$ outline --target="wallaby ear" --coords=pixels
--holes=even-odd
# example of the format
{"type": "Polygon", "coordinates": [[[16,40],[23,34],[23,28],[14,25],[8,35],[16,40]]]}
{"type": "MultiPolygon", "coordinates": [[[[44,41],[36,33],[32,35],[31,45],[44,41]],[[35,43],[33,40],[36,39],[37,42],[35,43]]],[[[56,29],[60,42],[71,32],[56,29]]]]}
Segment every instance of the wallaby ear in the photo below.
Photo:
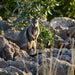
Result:
{"type": "Polygon", "coordinates": [[[33,17],[30,15],[30,22],[32,22],[33,17]]]}

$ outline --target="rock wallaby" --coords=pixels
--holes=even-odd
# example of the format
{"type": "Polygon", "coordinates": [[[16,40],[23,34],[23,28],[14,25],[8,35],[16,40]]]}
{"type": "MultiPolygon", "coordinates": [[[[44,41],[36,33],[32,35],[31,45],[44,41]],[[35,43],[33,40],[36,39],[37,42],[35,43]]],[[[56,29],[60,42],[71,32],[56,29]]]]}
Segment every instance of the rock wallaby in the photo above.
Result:
{"type": "Polygon", "coordinates": [[[31,20],[31,24],[23,30],[22,30],[18,36],[18,44],[22,50],[23,49],[26,50],[29,55],[33,55],[36,54],[36,49],[37,39],[39,35],[40,31],[39,26],[39,22],[38,18],[32,18],[31,20]]]}

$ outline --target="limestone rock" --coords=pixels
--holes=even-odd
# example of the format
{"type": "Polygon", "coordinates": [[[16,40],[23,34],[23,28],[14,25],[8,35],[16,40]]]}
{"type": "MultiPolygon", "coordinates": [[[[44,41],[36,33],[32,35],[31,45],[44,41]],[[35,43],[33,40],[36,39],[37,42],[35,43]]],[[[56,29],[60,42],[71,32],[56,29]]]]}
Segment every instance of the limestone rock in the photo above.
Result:
{"type": "Polygon", "coordinates": [[[1,30],[5,31],[9,29],[11,29],[11,27],[12,23],[2,20],[0,20],[0,33],[1,35],[1,30]]]}
{"type": "Polygon", "coordinates": [[[7,74],[12,75],[28,75],[23,71],[19,70],[19,69],[12,66],[8,67],[7,67],[3,69],[4,70],[0,72],[0,75],[9,75],[7,74]]]}
{"type": "Polygon", "coordinates": [[[7,43],[8,45],[8,42],[4,37],[0,35],[0,48],[6,47],[5,46],[7,43]]]}
{"type": "MultiPolygon", "coordinates": [[[[28,74],[32,75],[36,75],[38,72],[38,75],[43,75],[44,72],[45,75],[49,75],[51,73],[51,75],[55,74],[58,75],[67,75],[69,70],[70,73],[72,73],[74,73],[70,71],[73,69],[75,70],[75,62],[73,65],[72,63],[74,62],[71,62],[73,58],[73,61],[75,61],[75,58],[71,56],[73,55],[71,54],[75,55],[75,51],[72,49],[63,48],[61,49],[54,48],[52,49],[47,49],[47,48],[43,50],[42,51],[38,50],[38,53],[42,53],[40,54],[35,55],[37,56],[32,56],[32,57],[27,54],[24,52],[22,52],[26,54],[24,55],[23,55],[19,53],[19,54],[23,56],[16,56],[16,59],[14,61],[10,60],[5,61],[3,58],[0,58],[0,75],[21,75],[19,74],[24,75],[28,75],[28,74]],[[52,58],[51,56],[52,54],[52,58]],[[50,71],[51,69],[51,72],[50,71]]],[[[12,43],[9,44],[14,46],[12,47],[17,49],[18,49],[18,47],[16,48],[16,45],[12,43]]],[[[71,75],[73,74],[71,74],[69,74],[71,75]]]]}
{"type": "Polygon", "coordinates": [[[5,60],[15,60],[16,57],[22,57],[22,56],[25,56],[25,54],[27,55],[27,53],[26,53],[21,50],[20,49],[16,44],[12,42],[7,40],[7,39],[5,39],[3,36],[0,36],[0,57],[4,58],[5,60]],[[24,53],[25,53],[25,54],[24,53]]]}
{"type": "Polygon", "coordinates": [[[9,40],[14,41],[12,42],[17,42],[17,37],[19,33],[20,32],[13,29],[7,29],[9,30],[5,31],[4,36],[9,40]]]}
{"type": "MultiPolygon", "coordinates": [[[[43,74],[48,75],[52,74],[50,75],[67,75],[69,70],[71,71],[72,67],[75,71],[75,66],[73,66],[67,62],[58,60],[59,59],[55,58],[50,59],[52,58],[48,58],[44,61],[48,61],[42,65],[38,70],[39,75],[43,75],[43,74]]],[[[72,75],[72,74],[71,73],[71,75],[72,75]]]]}
{"type": "Polygon", "coordinates": [[[63,38],[64,39],[66,39],[70,37],[75,38],[75,20],[70,18],[64,17],[58,17],[56,18],[55,18],[50,21],[50,25],[49,26],[53,28],[53,30],[55,33],[56,34],[63,38]]]}

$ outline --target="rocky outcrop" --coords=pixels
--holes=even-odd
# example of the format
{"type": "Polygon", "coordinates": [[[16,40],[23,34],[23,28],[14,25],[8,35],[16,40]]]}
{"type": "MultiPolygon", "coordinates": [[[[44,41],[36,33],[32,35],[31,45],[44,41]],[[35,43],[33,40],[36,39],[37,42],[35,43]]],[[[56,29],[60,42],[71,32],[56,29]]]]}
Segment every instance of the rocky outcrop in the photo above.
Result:
{"type": "Polygon", "coordinates": [[[19,31],[17,31],[13,29],[7,29],[9,30],[5,31],[4,36],[6,38],[9,40],[14,41],[12,42],[17,42],[17,38],[19,33],[21,32],[19,31]]]}
{"type": "Polygon", "coordinates": [[[49,28],[49,30],[53,31],[53,32],[55,35],[56,39],[54,41],[54,47],[59,48],[60,48],[60,47],[63,43],[63,49],[65,47],[69,49],[70,49],[73,41],[74,41],[74,48],[75,46],[75,20],[67,17],[55,17],[57,18],[53,18],[50,22],[46,21],[40,21],[41,24],[45,27],[49,28]],[[72,38],[73,38],[73,39],[72,40],[72,38]]]}
{"type": "Polygon", "coordinates": [[[7,40],[7,39],[4,38],[6,37],[0,36],[0,56],[6,60],[13,60],[17,57],[22,57],[23,53],[21,49],[20,51],[20,49],[16,44],[12,42],[7,40]]]}
{"type": "MultiPolygon", "coordinates": [[[[53,30],[53,32],[55,35],[56,39],[54,41],[54,47],[56,48],[60,48],[60,47],[63,43],[63,49],[65,47],[69,49],[70,49],[73,42],[74,40],[74,48],[75,46],[75,20],[70,18],[64,17],[57,17],[53,19],[49,22],[45,21],[40,21],[40,22],[44,27],[48,27],[52,32],[53,30]]],[[[7,29],[9,30],[5,31],[4,35],[7,39],[12,41],[15,42],[17,41],[17,37],[19,33],[20,32],[12,29],[7,29]]]]}
{"type": "Polygon", "coordinates": [[[38,53],[36,54],[38,55],[32,56],[34,57],[28,55],[26,52],[26,51],[21,50],[16,44],[10,41],[9,41],[2,36],[0,36],[0,75],[34,75],[38,74],[39,75],[43,75],[43,72],[46,75],[50,75],[48,74],[55,75],[53,74],[60,75],[66,75],[68,74],[68,70],[71,74],[73,72],[70,72],[71,70],[75,70],[75,58],[73,57],[75,54],[75,50],[73,49],[69,49],[65,48],[59,49],[55,48],[51,49],[37,50],[38,53]],[[41,54],[38,54],[39,52],[41,54]]]}
{"type": "Polygon", "coordinates": [[[55,43],[55,47],[59,48],[59,46],[63,44],[64,46],[62,47],[71,48],[72,43],[74,42],[74,48],[75,46],[75,20],[70,18],[64,17],[57,17],[53,19],[50,21],[49,29],[53,29],[52,30],[54,33],[56,37],[55,43]]]}
{"type": "Polygon", "coordinates": [[[12,23],[2,20],[0,20],[0,35],[2,30],[5,31],[9,29],[11,29],[11,27],[12,23]]]}
{"type": "Polygon", "coordinates": [[[31,73],[27,73],[23,71],[19,70],[19,69],[12,66],[11,66],[4,68],[0,73],[0,75],[33,75],[31,73]]]}
{"type": "Polygon", "coordinates": [[[60,61],[60,60],[58,60],[57,58],[52,58],[52,59],[51,58],[48,58],[45,60],[47,62],[41,66],[40,67],[38,70],[39,75],[44,75],[45,74],[45,75],[50,75],[51,74],[51,75],[69,75],[70,72],[70,75],[72,75],[72,72],[71,71],[72,68],[75,69],[75,66],[73,66],[70,64],[68,62],[60,61]],[[69,74],[68,71],[69,71],[69,74]],[[69,70],[70,70],[70,71],[69,70]]]}
{"type": "Polygon", "coordinates": [[[55,75],[67,75],[69,71],[71,73],[72,73],[71,71],[72,69],[75,70],[75,62],[73,65],[73,63],[75,59],[74,57],[72,62],[71,60],[72,58],[72,52],[75,56],[74,52],[75,54],[74,50],[64,48],[60,50],[61,49],[54,48],[53,50],[49,49],[45,49],[42,51],[39,50],[37,51],[43,53],[36,56],[32,57],[31,56],[23,55],[23,57],[20,56],[15,59],[14,61],[10,60],[5,61],[4,58],[0,58],[0,75],[29,75],[27,74],[32,75],[36,75],[38,72],[38,75],[43,75],[43,72],[45,75],[49,75],[49,74],[53,75],[57,74],[55,75]]]}
{"type": "Polygon", "coordinates": [[[19,32],[15,31],[16,30],[9,29],[6,31],[5,32],[4,36],[1,36],[0,34],[0,75],[51,75],[49,74],[54,75],[75,75],[73,74],[75,71],[75,57],[74,59],[75,53],[75,47],[74,49],[75,45],[74,46],[75,42],[75,30],[72,31],[68,29],[73,28],[75,27],[75,20],[68,18],[62,17],[58,17],[60,18],[55,18],[49,22],[46,23],[44,20],[43,24],[45,24],[42,26],[47,27],[48,27],[55,33],[56,39],[54,41],[54,48],[48,49],[50,48],[47,48],[43,50],[37,50],[37,54],[33,56],[29,56],[26,51],[20,49],[20,47],[16,45],[16,39],[17,36],[19,32]],[[71,34],[69,39],[68,32],[71,31],[72,35],[71,34]],[[62,34],[60,33],[63,32],[62,34]],[[12,40],[13,42],[11,42],[12,40]],[[15,43],[13,43],[14,41],[15,43]]]}
{"type": "Polygon", "coordinates": [[[75,38],[75,20],[70,18],[64,17],[59,17],[55,18],[50,21],[50,25],[48,26],[52,27],[55,32],[56,35],[58,35],[64,39],[66,39],[70,37],[75,38]]]}

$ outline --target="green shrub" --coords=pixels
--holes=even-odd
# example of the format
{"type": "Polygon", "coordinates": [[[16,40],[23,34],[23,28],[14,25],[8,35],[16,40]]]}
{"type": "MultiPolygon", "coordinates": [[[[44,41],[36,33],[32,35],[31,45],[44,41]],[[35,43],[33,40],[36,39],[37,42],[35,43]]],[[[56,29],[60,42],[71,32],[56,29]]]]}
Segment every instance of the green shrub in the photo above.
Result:
{"type": "Polygon", "coordinates": [[[51,46],[53,42],[53,41],[55,38],[55,37],[52,31],[51,32],[48,28],[44,28],[41,24],[39,24],[40,28],[40,34],[38,38],[38,45],[37,43],[38,48],[43,49],[51,46]]]}

